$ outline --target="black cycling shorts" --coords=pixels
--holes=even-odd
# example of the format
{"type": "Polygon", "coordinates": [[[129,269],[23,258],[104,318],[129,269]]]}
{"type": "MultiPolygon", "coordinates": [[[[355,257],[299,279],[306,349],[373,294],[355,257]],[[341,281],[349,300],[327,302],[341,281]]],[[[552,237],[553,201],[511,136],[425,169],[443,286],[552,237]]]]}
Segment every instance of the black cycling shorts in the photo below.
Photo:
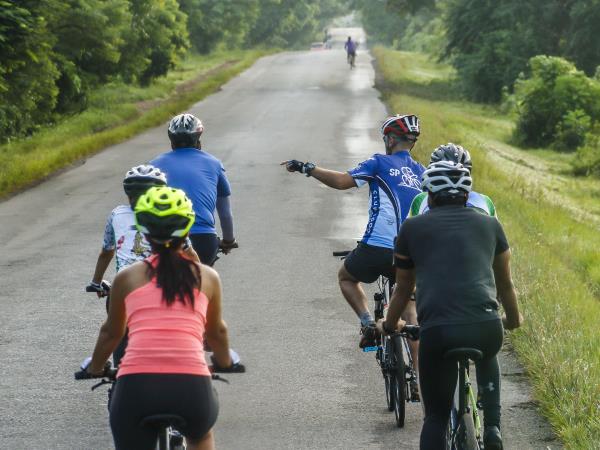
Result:
{"type": "Polygon", "coordinates": [[[212,267],[215,261],[216,261],[219,244],[218,238],[216,234],[208,233],[189,234],[189,236],[193,247],[200,259],[201,263],[212,267]]]}
{"type": "Polygon", "coordinates": [[[155,448],[158,431],[148,427],[141,427],[140,424],[145,417],[161,414],[171,414],[181,416],[185,421],[187,426],[177,430],[185,436],[195,440],[201,438],[209,432],[216,422],[218,411],[218,399],[209,376],[181,374],[132,374],[119,377],[112,393],[110,404],[110,423],[116,450],[145,450],[155,448]]]}
{"type": "Polygon", "coordinates": [[[393,250],[388,248],[373,246],[359,242],[357,246],[344,260],[344,266],[349,273],[360,282],[368,283],[372,283],[381,275],[394,279],[393,254],[393,250]]]}

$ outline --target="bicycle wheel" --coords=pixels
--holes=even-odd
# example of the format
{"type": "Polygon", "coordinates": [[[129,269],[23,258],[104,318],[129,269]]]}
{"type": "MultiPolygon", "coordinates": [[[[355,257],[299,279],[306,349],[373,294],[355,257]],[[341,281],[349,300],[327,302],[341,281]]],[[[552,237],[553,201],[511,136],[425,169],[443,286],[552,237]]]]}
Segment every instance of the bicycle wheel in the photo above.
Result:
{"type": "Polygon", "coordinates": [[[394,404],[395,400],[394,395],[394,379],[393,375],[389,369],[390,363],[390,349],[391,345],[389,338],[384,338],[382,356],[383,360],[381,366],[384,379],[386,400],[387,408],[390,412],[394,410],[394,404]]]}
{"type": "Polygon", "coordinates": [[[406,370],[404,360],[402,342],[402,336],[392,336],[393,342],[392,348],[393,350],[393,364],[392,368],[394,391],[394,410],[397,427],[403,427],[405,422],[406,402],[407,391],[406,380],[406,370]]]}
{"type": "Polygon", "coordinates": [[[472,413],[466,411],[458,420],[458,427],[456,439],[456,450],[479,450],[479,445],[476,436],[472,413]]]}

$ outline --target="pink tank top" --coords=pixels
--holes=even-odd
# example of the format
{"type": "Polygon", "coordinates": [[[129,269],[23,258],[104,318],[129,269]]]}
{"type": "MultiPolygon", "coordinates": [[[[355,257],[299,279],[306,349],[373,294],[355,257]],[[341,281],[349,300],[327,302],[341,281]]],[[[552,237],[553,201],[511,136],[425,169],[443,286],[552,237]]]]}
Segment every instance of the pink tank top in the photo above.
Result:
{"type": "MultiPolygon", "coordinates": [[[[194,310],[189,303],[184,304],[178,300],[169,306],[162,299],[162,290],[157,287],[155,279],[153,280],[131,292],[125,299],[125,304],[129,339],[124,357],[119,365],[118,376],[140,373],[148,373],[189,374],[209,376],[210,372],[205,360],[203,338],[205,329],[208,300],[204,293],[195,290],[194,310]]],[[[154,262],[152,256],[149,261],[154,262]]]]}

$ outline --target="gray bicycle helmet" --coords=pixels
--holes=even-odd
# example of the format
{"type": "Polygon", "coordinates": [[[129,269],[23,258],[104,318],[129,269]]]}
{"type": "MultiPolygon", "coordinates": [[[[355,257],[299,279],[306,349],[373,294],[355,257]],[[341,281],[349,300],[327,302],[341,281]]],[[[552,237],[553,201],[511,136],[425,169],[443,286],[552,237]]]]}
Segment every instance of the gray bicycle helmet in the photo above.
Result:
{"type": "Polygon", "coordinates": [[[203,131],[203,125],[200,119],[189,113],[185,113],[173,117],[170,122],[168,128],[168,135],[174,147],[195,146],[197,143],[203,131]]]}
{"type": "Polygon", "coordinates": [[[439,195],[448,195],[453,196],[464,192],[469,193],[472,188],[472,180],[469,170],[461,164],[450,161],[439,161],[429,165],[423,174],[421,186],[424,191],[439,195]]]}
{"type": "Polygon", "coordinates": [[[127,172],[123,181],[123,186],[126,194],[131,197],[136,197],[147,191],[150,187],[157,186],[163,186],[167,184],[166,175],[160,169],[150,165],[139,165],[132,168],[127,172]]]}
{"type": "Polygon", "coordinates": [[[461,164],[471,172],[472,167],[472,163],[469,151],[460,146],[453,143],[448,143],[438,146],[432,153],[430,159],[430,164],[442,161],[450,161],[461,164]]]}

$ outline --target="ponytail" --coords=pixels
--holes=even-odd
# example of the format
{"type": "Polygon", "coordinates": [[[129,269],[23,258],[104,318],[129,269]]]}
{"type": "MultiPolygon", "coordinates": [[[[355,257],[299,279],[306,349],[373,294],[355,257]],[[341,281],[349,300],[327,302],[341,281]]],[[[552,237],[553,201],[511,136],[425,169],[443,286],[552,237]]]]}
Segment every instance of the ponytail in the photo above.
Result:
{"type": "Polygon", "coordinates": [[[163,300],[170,306],[176,301],[180,301],[185,304],[189,301],[193,309],[194,306],[194,289],[200,289],[201,283],[201,274],[198,265],[193,261],[181,254],[180,249],[184,239],[178,238],[171,241],[165,244],[155,242],[150,240],[152,250],[157,256],[157,264],[155,268],[147,261],[150,278],[156,276],[157,284],[162,290],[163,300]]]}

